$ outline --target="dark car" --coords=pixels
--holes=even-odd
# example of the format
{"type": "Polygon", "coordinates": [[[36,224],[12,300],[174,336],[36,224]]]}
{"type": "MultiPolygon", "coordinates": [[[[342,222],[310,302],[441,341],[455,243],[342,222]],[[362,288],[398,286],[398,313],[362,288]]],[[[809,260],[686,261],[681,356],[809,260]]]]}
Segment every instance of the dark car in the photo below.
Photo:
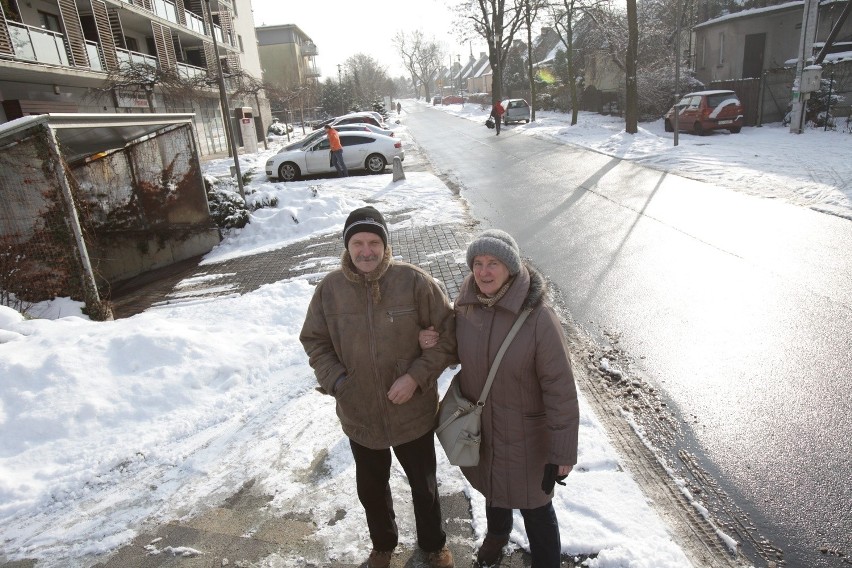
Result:
{"type": "Polygon", "coordinates": [[[680,101],[667,112],[664,118],[664,124],[666,132],[673,132],[674,128],[675,112],[677,112],[679,131],[689,131],[699,135],[718,129],[725,129],[735,134],[740,132],[744,122],[744,108],[735,92],[728,90],[710,90],[686,94],[680,101]]]}

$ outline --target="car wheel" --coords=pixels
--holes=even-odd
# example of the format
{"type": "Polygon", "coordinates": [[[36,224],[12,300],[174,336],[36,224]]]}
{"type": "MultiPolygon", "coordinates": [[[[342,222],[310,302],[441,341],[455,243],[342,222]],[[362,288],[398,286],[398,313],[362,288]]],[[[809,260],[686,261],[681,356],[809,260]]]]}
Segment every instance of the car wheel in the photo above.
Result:
{"type": "Polygon", "coordinates": [[[741,129],[741,127],[737,126],[738,127],[733,127],[729,129],[729,130],[731,134],[735,134],[740,133],[741,129]]]}
{"type": "Polygon", "coordinates": [[[674,131],[672,123],[667,119],[664,122],[664,126],[665,132],[672,132],[674,131]]]}
{"type": "Polygon", "coordinates": [[[693,126],[693,133],[699,136],[704,136],[705,132],[700,122],[696,122],[693,126]]]}
{"type": "Polygon", "coordinates": [[[385,159],[382,155],[378,154],[372,154],[366,159],[365,163],[365,167],[369,173],[374,174],[378,174],[384,171],[387,163],[385,159]]]}
{"type": "Polygon", "coordinates": [[[300,171],[297,165],[291,162],[285,162],[280,165],[278,169],[278,176],[279,180],[287,182],[297,180],[300,176],[300,171]]]}
{"type": "Polygon", "coordinates": [[[524,121],[526,125],[527,124],[530,122],[529,119],[525,119],[524,121]]]}

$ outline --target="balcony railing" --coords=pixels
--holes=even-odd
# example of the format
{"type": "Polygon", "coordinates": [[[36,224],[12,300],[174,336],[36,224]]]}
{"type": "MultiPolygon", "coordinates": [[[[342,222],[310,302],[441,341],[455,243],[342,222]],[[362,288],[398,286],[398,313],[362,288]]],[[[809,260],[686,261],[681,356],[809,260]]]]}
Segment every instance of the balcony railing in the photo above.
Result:
{"type": "Polygon", "coordinates": [[[179,23],[175,6],[173,3],[165,0],[153,0],[153,6],[155,14],[174,23],[179,23]]]}
{"type": "Polygon", "coordinates": [[[154,68],[158,68],[158,58],[145,54],[121,48],[116,48],[119,64],[146,64],[154,68]]]}
{"type": "Polygon", "coordinates": [[[301,46],[301,54],[305,57],[314,56],[318,55],[318,53],[316,45],[312,43],[302,43],[301,46]]]}
{"type": "Polygon", "coordinates": [[[50,64],[69,66],[66,45],[62,34],[14,22],[7,21],[11,41],[15,55],[19,59],[34,61],[50,64]]]}
{"type": "Polygon", "coordinates": [[[202,18],[189,11],[185,11],[186,19],[186,27],[200,34],[205,35],[205,27],[202,18]]]}
{"type": "Polygon", "coordinates": [[[205,77],[207,73],[206,69],[182,63],[177,64],[179,75],[186,79],[191,79],[201,77],[205,77]]]}
{"type": "Polygon", "coordinates": [[[89,61],[90,68],[97,71],[104,71],[104,69],[99,46],[96,42],[86,40],[86,49],[89,61]]]}

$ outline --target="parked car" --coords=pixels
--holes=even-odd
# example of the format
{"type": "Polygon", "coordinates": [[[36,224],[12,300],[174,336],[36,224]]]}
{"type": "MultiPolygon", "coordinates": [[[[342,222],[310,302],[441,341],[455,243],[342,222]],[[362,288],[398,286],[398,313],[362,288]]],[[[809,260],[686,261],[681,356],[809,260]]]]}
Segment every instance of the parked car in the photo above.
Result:
{"type": "Polygon", "coordinates": [[[436,105],[441,104],[441,102],[442,100],[440,95],[436,95],[432,97],[432,105],[436,105]]]}
{"type": "Polygon", "coordinates": [[[528,103],[523,99],[508,99],[500,102],[504,109],[503,120],[503,124],[508,124],[511,122],[522,122],[529,123],[530,119],[530,108],[528,103]]]}
{"type": "MultiPolygon", "coordinates": [[[[350,132],[342,131],[339,135],[343,149],[343,157],[348,170],[366,170],[373,175],[384,171],[388,163],[398,156],[400,160],[404,160],[404,151],[400,140],[370,132],[350,132]]],[[[272,156],[266,163],[265,168],[266,174],[269,178],[284,181],[293,181],[303,176],[336,172],[330,162],[329,143],[327,136],[323,134],[319,139],[307,145],[280,152],[272,156]]]]}
{"type": "Polygon", "coordinates": [[[442,100],[442,105],[457,104],[464,104],[465,100],[463,96],[457,95],[447,95],[442,100]]]}
{"type": "MultiPolygon", "coordinates": [[[[301,139],[291,143],[282,148],[278,153],[288,151],[311,144],[325,135],[325,129],[320,130],[315,130],[307,134],[301,139]]],[[[386,131],[372,125],[364,123],[352,123],[354,124],[339,125],[334,128],[339,132],[351,131],[370,132],[374,132],[386,135],[385,132],[393,132],[389,130],[386,131]]]]}
{"type": "Polygon", "coordinates": [[[730,90],[709,90],[685,94],[682,99],[667,112],[664,118],[664,125],[666,132],[673,132],[675,111],[678,113],[678,130],[683,131],[690,131],[695,134],[700,135],[715,129],[727,129],[733,134],[739,133],[743,125],[744,117],[744,108],[735,92],[730,90]]]}
{"type": "Polygon", "coordinates": [[[316,130],[323,128],[326,124],[337,125],[342,124],[365,123],[372,124],[375,126],[386,129],[386,125],[380,120],[375,118],[374,114],[379,114],[371,112],[356,112],[334,117],[318,123],[313,129],[316,130]]]}

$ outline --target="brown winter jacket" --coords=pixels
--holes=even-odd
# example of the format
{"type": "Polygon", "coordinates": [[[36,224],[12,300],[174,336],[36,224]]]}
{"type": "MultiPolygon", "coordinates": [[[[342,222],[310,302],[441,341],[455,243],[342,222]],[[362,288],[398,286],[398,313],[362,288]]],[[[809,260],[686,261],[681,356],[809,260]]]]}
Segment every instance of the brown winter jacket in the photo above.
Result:
{"type": "Polygon", "coordinates": [[[438,403],[436,380],[454,358],[455,342],[453,310],[440,286],[429,274],[410,264],[391,261],[384,275],[379,278],[380,299],[378,303],[363,276],[357,273],[352,265],[345,261],[343,267],[326,275],[316,288],[300,336],[322,391],[335,397],[338,416],[345,434],[357,443],[370,449],[383,449],[412,441],[434,429],[438,403]],[[386,396],[395,380],[408,372],[419,385],[412,399],[401,405],[392,404],[386,396]],[[421,351],[418,341],[418,331],[433,325],[441,334],[437,348],[421,351]],[[345,375],[345,380],[334,390],[337,379],[345,375]]]}
{"type": "Polygon", "coordinates": [[[490,365],[519,313],[526,307],[534,308],[504,355],[482,413],[482,441],[479,466],[461,469],[474,488],[483,494],[488,505],[504,508],[533,509],[547,504],[553,497],[542,492],[541,485],[545,464],[574,465],[577,460],[579,409],[566,341],[558,318],[552,308],[544,303],[545,285],[543,276],[525,264],[504,296],[491,308],[484,307],[477,299],[475,282],[472,275],[467,276],[455,305],[461,392],[471,400],[477,400],[484,386],[490,365]]]}

